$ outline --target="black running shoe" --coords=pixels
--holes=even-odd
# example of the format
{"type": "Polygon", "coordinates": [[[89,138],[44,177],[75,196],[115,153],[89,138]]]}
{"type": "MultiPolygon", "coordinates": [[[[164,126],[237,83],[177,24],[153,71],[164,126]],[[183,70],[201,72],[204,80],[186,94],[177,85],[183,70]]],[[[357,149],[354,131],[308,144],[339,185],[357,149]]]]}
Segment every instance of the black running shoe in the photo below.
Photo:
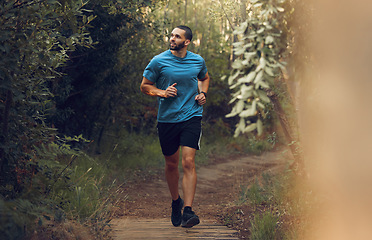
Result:
{"type": "Polygon", "coordinates": [[[184,203],[182,199],[180,197],[178,202],[172,202],[172,213],[171,218],[172,224],[176,227],[181,225],[182,217],[182,211],[183,203],[184,203]]]}
{"type": "Polygon", "coordinates": [[[192,211],[189,211],[185,212],[185,210],[182,217],[182,221],[181,226],[185,228],[190,228],[200,223],[199,217],[192,211]]]}

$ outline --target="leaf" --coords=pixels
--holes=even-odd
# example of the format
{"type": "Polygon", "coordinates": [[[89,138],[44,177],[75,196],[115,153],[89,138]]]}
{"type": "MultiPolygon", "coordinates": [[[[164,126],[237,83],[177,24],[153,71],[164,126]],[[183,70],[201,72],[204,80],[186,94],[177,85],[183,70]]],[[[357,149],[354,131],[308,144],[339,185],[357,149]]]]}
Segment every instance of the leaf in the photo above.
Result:
{"type": "Polygon", "coordinates": [[[236,71],[235,73],[228,78],[228,84],[231,85],[232,85],[233,81],[240,73],[240,71],[236,71]]]}
{"type": "Polygon", "coordinates": [[[242,99],[245,100],[253,96],[253,92],[252,91],[248,91],[242,94],[237,97],[238,99],[242,99]]]}
{"type": "Polygon", "coordinates": [[[256,100],[253,100],[252,104],[252,108],[250,109],[251,113],[250,111],[250,116],[254,116],[256,114],[256,110],[257,102],[256,100]]]}
{"type": "Polygon", "coordinates": [[[253,32],[247,36],[247,38],[252,40],[253,39],[257,37],[258,36],[255,32],[251,31],[253,32]]]}
{"type": "Polygon", "coordinates": [[[261,136],[263,132],[263,124],[261,120],[259,119],[258,118],[256,125],[257,123],[257,131],[259,136],[261,136]]]}
{"type": "Polygon", "coordinates": [[[254,84],[256,84],[263,79],[263,71],[262,70],[260,71],[259,72],[256,77],[254,81],[254,84]]]}
{"type": "Polygon", "coordinates": [[[90,15],[89,17],[88,15],[88,23],[89,23],[94,20],[97,16],[90,15]]]}
{"type": "Polygon", "coordinates": [[[233,104],[231,103],[235,102],[236,98],[237,100],[240,95],[237,96],[232,98],[229,102],[229,104],[233,104]]]}
{"type": "Polygon", "coordinates": [[[242,93],[248,92],[253,90],[253,86],[252,85],[246,86],[248,85],[242,85],[241,90],[242,93]]]}
{"type": "Polygon", "coordinates": [[[265,70],[265,71],[269,76],[274,77],[275,75],[272,68],[267,66],[266,66],[264,70],[265,70]]]}
{"type": "Polygon", "coordinates": [[[270,44],[274,42],[274,40],[273,36],[269,35],[270,36],[267,36],[265,40],[265,44],[270,44]]]}
{"type": "Polygon", "coordinates": [[[253,116],[249,113],[251,113],[251,108],[248,109],[243,111],[239,114],[239,117],[244,118],[251,116],[253,116]]]}
{"type": "Polygon", "coordinates": [[[239,100],[233,108],[231,112],[232,113],[230,113],[224,116],[227,118],[233,117],[237,115],[243,110],[244,106],[244,102],[245,101],[239,100]]]}
{"type": "Polygon", "coordinates": [[[256,72],[254,71],[251,72],[247,75],[243,77],[238,80],[239,83],[248,83],[252,82],[252,81],[255,77],[256,76],[256,72]]]}
{"type": "Polygon", "coordinates": [[[243,130],[244,134],[246,132],[250,132],[256,129],[257,125],[256,123],[253,123],[249,125],[243,130]]]}
{"type": "Polygon", "coordinates": [[[238,83],[236,83],[232,85],[231,84],[230,89],[233,89],[242,84],[238,83]]]}
{"type": "Polygon", "coordinates": [[[238,70],[242,69],[243,65],[241,60],[240,59],[236,59],[232,64],[232,67],[235,69],[240,69],[238,70]]]}
{"type": "Polygon", "coordinates": [[[242,99],[245,100],[251,97],[253,94],[252,89],[253,91],[253,85],[247,86],[244,84],[241,87],[241,94],[237,96],[238,99],[242,99]]]}
{"type": "Polygon", "coordinates": [[[243,54],[245,52],[245,48],[244,47],[240,47],[238,48],[234,48],[234,51],[235,55],[239,56],[243,54]]]}
{"type": "Polygon", "coordinates": [[[232,44],[234,48],[242,47],[243,46],[243,42],[235,42],[232,44]]]}
{"type": "Polygon", "coordinates": [[[232,112],[226,115],[224,116],[227,118],[233,117],[237,115],[237,112],[232,112]]]}
{"type": "Polygon", "coordinates": [[[238,124],[237,130],[240,132],[243,132],[245,128],[246,124],[245,125],[245,120],[242,118],[241,118],[238,124]]]}
{"type": "Polygon", "coordinates": [[[269,30],[273,29],[273,27],[268,23],[270,22],[264,22],[263,25],[269,30]]]}
{"type": "Polygon", "coordinates": [[[261,87],[265,89],[267,89],[271,87],[267,84],[269,83],[267,83],[263,80],[262,80],[258,82],[256,86],[256,90],[257,89],[260,87],[261,87]]]}
{"type": "Polygon", "coordinates": [[[257,32],[257,34],[260,34],[264,32],[265,28],[264,27],[260,28],[257,32]]]}
{"type": "Polygon", "coordinates": [[[244,109],[244,101],[243,100],[239,100],[236,106],[236,110],[238,114],[239,113],[244,109]]]}
{"type": "Polygon", "coordinates": [[[248,22],[243,22],[240,26],[236,27],[234,31],[232,32],[235,34],[240,35],[238,34],[243,34],[247,28],[248,26],[248,22]]]}
{"type": "Polygon", "coordinates": [[[257,104],[261,109],[265,109],[265,106],[262,102],[258,101],[257,104]]]}
{"type": "Polygon", "coordinates": [[[249,48],[253,46],[253,43],[249,43],[245,45],[244,46],[245,49],[249,48]]]}
{"type": "Polygon", "coordinates": [[[259,7],[263,5],[263,3],[258,3],[254,4],[254,7],[259,7]]]}
{"type": "Polygon", "coordinates": [[[255,71],[258,72],[266,66],[266,61],[264,57],[262,55],[259,60],[259,64],[256,69],[255,71]]]}
{"type": "Polygon", "coordinates": [[[243,62],[247,61],[247,64],[243,64],[245,65],[249,64],[248,63],[251,59],[251,58],[257,54],[257,52],[248,52],[244,53],[245,60],[243,62]]]}
{"type": "Polygon", "coordinates": [[[271,102],[269,97],[267,96],[266,92],[262,90],[258,90],[257,92],[258,96],[260,99],[261,100],[264,102],[269,103],[271,102]]]}
{"type": "Polygon", "coordinates": [[[256,72],[253,71],[249,73],[247,77],[247,82],[251,82],[255,77],[256,76],[256,72]]]}
{"type": "Polygon", "coordinates": [[[242,62],[243,65],[245,66],[249,66],[250,64],[249,63],[249,59],[244,59],[242,62]]]}

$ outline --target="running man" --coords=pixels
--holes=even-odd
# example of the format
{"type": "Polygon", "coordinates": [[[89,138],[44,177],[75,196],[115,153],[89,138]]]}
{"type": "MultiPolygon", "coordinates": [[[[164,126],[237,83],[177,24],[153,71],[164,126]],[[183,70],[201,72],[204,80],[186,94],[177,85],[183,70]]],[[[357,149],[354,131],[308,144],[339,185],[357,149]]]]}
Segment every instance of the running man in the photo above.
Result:
{"type": "Polygon", "coordinates": [[[172,200],[172,208],[171,221],[174,226],[180,226],[188,228],[192,227],[200,223],[199,217],[192,211],[192,206],[194,199],[196,188],[197,176],[195,166],[195,158],[196,150],[200,149],[201,125],[203,106],[206,102],[206,98],[210,80],[204,59],[200,56],[187,50],[188,45],[192,42],[192,32],[190,28],[186,26],[177,26],[172,32],[170,38],[170,49],[154,57],[150,62],[144,71],[140,89],[145,94],[158,97],[159,106],[157,118],[158,123],[157,128],[162,152],[165,158],[165,174],[172,200]],[[183,173],[182,185],[184,201],[179,194],[179,173],[178,168],[180,156],[180,149],[181,149],[183,173]]]}

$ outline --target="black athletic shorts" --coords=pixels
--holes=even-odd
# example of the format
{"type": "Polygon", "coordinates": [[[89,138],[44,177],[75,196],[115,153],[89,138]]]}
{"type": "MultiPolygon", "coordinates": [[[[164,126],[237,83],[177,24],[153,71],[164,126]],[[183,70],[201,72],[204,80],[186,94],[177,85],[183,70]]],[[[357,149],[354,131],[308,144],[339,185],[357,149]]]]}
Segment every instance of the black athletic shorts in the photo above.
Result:
{"type": "Polygon", "coordinates": [[[165,123],[159,122],[157,126],[160,143],[162,149],[163,155],[167,156],[171,156],[178,150],[180,146],[185,146],[199,150],[200,148],[200,140],[202,131],[201,130],[201,123],[202,117],[197,116],[190,119],[186,121],[177,123],[165,123]]]}

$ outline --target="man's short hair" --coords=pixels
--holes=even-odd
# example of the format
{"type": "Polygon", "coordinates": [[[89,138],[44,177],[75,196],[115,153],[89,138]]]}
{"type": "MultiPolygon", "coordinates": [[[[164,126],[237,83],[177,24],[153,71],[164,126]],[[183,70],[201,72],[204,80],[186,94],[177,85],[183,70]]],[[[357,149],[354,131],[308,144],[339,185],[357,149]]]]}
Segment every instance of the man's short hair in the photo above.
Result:
{"type": "Polygon", "coordinates": [[[185,31],[185,36],[187,40],[188,38],[191,42],[193,36],[192,31],[189,27],[182,25],[178,25],[180,26],[175,27],[181,29],[185,31]]]}

